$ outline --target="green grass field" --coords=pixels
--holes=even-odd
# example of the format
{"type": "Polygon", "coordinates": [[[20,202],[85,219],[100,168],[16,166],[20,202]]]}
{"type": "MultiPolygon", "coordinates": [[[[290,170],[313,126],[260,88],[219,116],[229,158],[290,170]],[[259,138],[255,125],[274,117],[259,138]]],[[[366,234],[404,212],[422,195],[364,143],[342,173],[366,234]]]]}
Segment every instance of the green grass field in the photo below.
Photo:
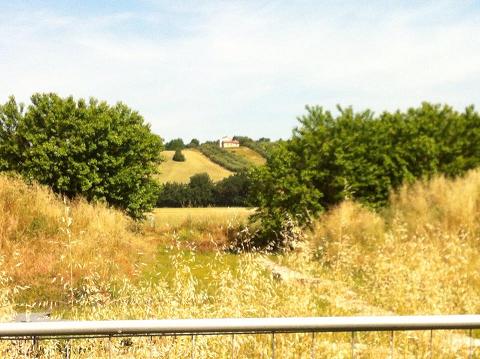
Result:
{"type": "Polygon", "coordinates": [[[219,181],[231,175],[233,173],[214,163],[201,153],[199,151],[191,149],[186,149],[182,151],[185,156],[186,160],[185,162],[176,162],[172,160],[175,151],[163,151],[162,154],[165,160],[160,166],[160,175],[157,177],[160,183],[172,182],[183,183],[188,183],[191,176],[200,173],[206,172],[213,181],[219,181]]]}
{"type": "Polygon", "coordinates": [[[242,147],[234,148],[227,148],[226,150],[230,152],[232,152],[244,158],[251,163],[256,166],[260,166],[265,164],[266,163],[266,159],[260,155],[260,154],[249,148],[244,146],[240,146],[242,147]]]}

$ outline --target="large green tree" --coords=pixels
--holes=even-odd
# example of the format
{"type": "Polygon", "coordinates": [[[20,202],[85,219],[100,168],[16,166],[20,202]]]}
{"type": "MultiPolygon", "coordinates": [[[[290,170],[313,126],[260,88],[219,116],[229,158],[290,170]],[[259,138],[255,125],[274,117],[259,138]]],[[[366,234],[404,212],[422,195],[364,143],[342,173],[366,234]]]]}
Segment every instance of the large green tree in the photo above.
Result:
{"type": "Polygon", "coordinates": [[[0,108],[0,169],[17,171],[26,177],[50,186],[56,192],[71,197],[81,195],[90,200],[101,200],[125,210],[131,217],[139,218],[155,204],[158,188],[151,175],[156,173],[161,157],[162,142],[159,136],[152,133],[140,114],[121,103],[112,106],[92,98],[88,102],[82,99],[76,100],[71,97],[64,98],[52,93],[47,94],[34,94],[31,98],[31,103],[26,110],[11,97],[7,103],[0,108]]]}

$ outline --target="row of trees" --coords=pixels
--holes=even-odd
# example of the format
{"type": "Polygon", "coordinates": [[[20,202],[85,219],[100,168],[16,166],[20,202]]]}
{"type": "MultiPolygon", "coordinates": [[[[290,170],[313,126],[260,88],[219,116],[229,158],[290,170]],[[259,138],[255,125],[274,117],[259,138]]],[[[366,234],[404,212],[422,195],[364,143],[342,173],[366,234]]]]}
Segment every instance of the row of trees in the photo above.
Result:
{"type": "Polygon", "coordinates": [[[0,106],[0,171],[16,171],[27,179],[34,180],[49,186],[56,192],[69,197],[81,195],[90,200],[105,201],[111,205],[124,209],[131,217],[141,218],[143,213],[152,209],[156,201],[159,188],[151,176],[156,173],[161,160],[160,152],[163,148],[161,138],[151,132],[141,115],[121,103],[112,106],[92,98],[88,101],[81,99],[75,100],[71,97],[63,98],[53,93],[46,94],[34,94],[28,107],[18,104],[13,96],[5,104],[0,106]]]}
{"type": "Polygon", "coordinates": [[[162,186],[158,196],[157,207],[195,207],[218,206],[245,206],[249,205],[250,181],[247,173],[240,172],[226,178],[216,183],[212,181],[207,173],[197,174],[191,177],[188,184],[178,183],[167,183],[162,186]]]}
{"type": "Polygon", "coordinates": [[[480,115],[470,106],[460,113],[447,106],[423,103],[419,108],[411,108],[406,111],[386,112],[376,115],[372,111],[355,112],[350,108],[339,108],[336,116],[320,107],[307,107],[307,114],[299,118],[300,125],[294,131],[291,139],[278,145],[269,156],[266,166],[252,170],[252,194],[259,202],[256,218],[261,220],[261,227],[257,237],[258,243],[266,245],[272,241],[282,243],[282,235],[285,223],[293,221],[302,226],[307,225],[313,216],[325,209],[347,198],[353,198],[372,208],[384,206],[387,202],[389,193],[403,183],[419,178],[428,178],[435,174],[441,173],[450,176],[460,175],[480,164],[480,115]]]}

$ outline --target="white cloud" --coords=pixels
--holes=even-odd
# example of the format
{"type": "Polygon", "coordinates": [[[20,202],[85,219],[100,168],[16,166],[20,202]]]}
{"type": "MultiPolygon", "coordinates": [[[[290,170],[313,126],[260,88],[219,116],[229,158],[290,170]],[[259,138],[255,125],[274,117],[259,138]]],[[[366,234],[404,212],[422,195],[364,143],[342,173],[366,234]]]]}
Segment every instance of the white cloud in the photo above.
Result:
{"type": "Polygon", "coordinates": [[[477,100],[479,91],[480,23],[475,12],[458,16],[448,16],[454,9],[458,12],[468,5],[448,2],[431,3],[420,7],[386,7],[380,3],[369,7],[362,7],[349,2],[333,5],[294,9],[267,2],[261,7],[255,2],[227,2],[220,5],[208,5],[189,13],[188,20],[183,21],[183,14],[190,10],[177,7],[167,16],[159,10],[150,12],[127,12],[90,16],[60,15],[53,10],[31,11],[27,15],[19,13],[4,14],[0,24],[0,73],[3,85],[0,89],[0,98],[6,99],[10,93],[24,100],[35,91],[55,91],[63,95],[92,96],[113,102],[120,99],[141,112],[159,134],[167,138],[176,137],[210,139],[225,134],[244,134],[252,136],[288,137],[305,104],[319,104],[331,108],[337,103],[378,110],[418,105],[423,100],[439,101],[462,107],[477,100]],[[176,24],[180,30],[172,35],[171,24],[176,24]]]}

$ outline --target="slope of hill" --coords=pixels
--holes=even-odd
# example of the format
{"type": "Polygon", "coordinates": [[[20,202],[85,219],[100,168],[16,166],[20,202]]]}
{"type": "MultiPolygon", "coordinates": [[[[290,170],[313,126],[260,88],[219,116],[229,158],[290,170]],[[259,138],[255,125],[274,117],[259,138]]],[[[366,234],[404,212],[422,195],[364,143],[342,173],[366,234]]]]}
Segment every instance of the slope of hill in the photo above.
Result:
{"type": "Polygon", "coordinates": [[[249,162],[255,166],[260,166],[265,164],[266,163],[266,159],[258,153],[249,147],[241,146],[237,148],[229,148],[225,149],[226,151],[231,152],[246,159],[249,162]]]}
{"type": "Polygon", "coordinates": [[[160,166],[160,175],[157,177],[160,183],[172,182],[183,183],[188,183],[191,176],[200,173],[206,172],[213,181],[218,181],[233,174],[231,172],[219,165],[214,163],[208,158],[197,150],[191,149],[186,149],[182,151],[187,161],[182,162],[176,162],[172,160],[175,151],[163,151],[162,154],[165,160],[160,166]]]}

